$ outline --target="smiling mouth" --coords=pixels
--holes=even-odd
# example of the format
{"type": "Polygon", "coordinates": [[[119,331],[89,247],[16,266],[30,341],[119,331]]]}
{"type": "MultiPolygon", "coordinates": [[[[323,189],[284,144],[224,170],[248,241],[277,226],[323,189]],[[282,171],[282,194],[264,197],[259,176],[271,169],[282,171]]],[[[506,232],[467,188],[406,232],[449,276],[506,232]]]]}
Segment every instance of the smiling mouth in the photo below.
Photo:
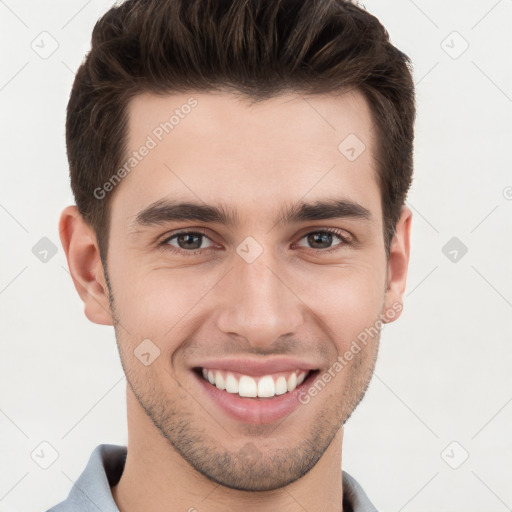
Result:
{"type": "Polygon", "coordinates": [[[258,377],[246,375],[237,372],[197,367],[192,370],[202,379],[218,389],[234,395],[245,398],[262,399],[270,399],[280,395],[285,395],[292,392],[299,386],[314,379],[319,370],[298,370],[275,373],[258,377]]]}

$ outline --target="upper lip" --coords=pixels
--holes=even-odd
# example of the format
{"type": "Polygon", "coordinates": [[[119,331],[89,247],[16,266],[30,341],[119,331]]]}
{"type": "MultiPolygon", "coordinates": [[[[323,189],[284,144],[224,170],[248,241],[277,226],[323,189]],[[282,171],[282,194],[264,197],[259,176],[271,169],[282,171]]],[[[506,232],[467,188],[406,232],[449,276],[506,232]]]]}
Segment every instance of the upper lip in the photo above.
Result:
{"type": "Polygon", "coordinates": [[[195,364],[194,367],[232,371],[247,375],[258,376],[268,375],[274,373],[292,371],[299,369],[300,370],[308,371],[317,369],[318,367],[300,359],[276,357],[276,358],[266,357],[262,359],[240,358],[218,359],[213,359],[195,364]]]}

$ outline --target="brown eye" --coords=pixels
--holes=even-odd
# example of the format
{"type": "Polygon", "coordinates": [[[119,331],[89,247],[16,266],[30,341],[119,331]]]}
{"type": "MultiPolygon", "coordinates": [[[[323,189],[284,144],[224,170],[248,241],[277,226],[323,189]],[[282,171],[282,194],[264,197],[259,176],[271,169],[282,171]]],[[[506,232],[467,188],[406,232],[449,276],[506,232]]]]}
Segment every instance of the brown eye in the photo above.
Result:
{"type": "Polygon", "coordinates": [[[209,247],[213,244],[204,234],[196,232],[181,232],[175,234],[168,238],[162,243],[165,245],[169,245],[175,248],[180,249],[184,251],[194,251],[202,249],[209,247]],[[203,241],[205,240],[209,241],[209,245],[203,247],[203,241]]]}
{"type": "Polygon", "coordinates": [[[300,243],[300,242],[296,245],[310,247],[308,248],[321,250],[324,249],[332,249],[342,245],[348,244],[348,241],[338,231],[324,230],[320,230],[313,232],[309,233],[300,239],[302,240],[306,240],[306,244],[300,243]],[[336,238],[340,242],[333,244],[333,240],[334,242],[336,238]]]}

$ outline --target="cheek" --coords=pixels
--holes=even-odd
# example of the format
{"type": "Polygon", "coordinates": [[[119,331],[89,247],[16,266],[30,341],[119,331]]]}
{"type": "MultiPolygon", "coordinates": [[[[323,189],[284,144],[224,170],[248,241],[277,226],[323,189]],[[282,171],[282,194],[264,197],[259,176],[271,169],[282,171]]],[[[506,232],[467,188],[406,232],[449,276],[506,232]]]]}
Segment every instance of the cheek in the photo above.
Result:
{"type": "Polygon", "coordinates": [[[145,338],[154,339],[157,343],[164,340],[168,341],[177,335],[186,323],[190,329],[190,321],[197,322],[198,316],[207,302],[207,297],[222,277],[222,273],[216,272],[194,271],[190,269],[153,269],[148,272],[133,268],[125,273],[131,278],[124,278],[120,266],[114,288],[114,296],[116,308],[121,321],[133,338],[145,338]]]}
{"type": "Polygon", "coordinates": [[[305,302],[322,322],[329,327],[331,333],[335,336],[340,348],[344,348],[352,342],[362,332],[376,323],[382,311],[384,300],[385,276],[384,270],[380,271],[372,266],[368,265],[357,268],[346,268],[332,269],[327,273],[318,273],[312,278],[311,274],[308,279],[314,286],[303,287],[301,293],[305,302]]]}

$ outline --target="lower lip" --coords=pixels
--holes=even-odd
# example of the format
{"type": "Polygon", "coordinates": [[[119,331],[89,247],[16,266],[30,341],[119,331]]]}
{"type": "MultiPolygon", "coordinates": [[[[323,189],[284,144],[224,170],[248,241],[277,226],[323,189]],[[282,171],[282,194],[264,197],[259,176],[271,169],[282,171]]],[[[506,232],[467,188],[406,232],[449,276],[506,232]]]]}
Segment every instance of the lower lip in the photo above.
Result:
{"type": "Polygon", "coordinates": [[[292,412],[300,405],[299,397],[302,389],[309,386],[318,373],[318,370],[311,372],[303,382],[292,392],[287,392],[281,395],[277,395],[271,398],[251,398],[241,397],[236,393],[229,393],[224,390],[220,390],[193,371],[201,387],[215,404],[219,408],[232,418],[242,422],[254,424],[265,424],[274,422],[283,418],[292,412]]]}

